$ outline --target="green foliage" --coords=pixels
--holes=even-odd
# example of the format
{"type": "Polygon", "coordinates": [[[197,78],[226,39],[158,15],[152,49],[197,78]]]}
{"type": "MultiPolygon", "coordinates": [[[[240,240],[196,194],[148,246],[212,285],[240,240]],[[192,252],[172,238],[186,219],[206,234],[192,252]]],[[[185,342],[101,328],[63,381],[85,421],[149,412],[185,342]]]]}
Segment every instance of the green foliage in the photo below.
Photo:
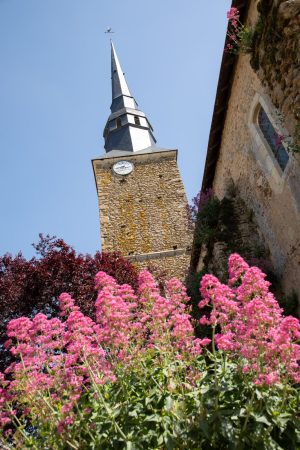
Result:
{"type": "MultiPolygon", "coordinates": [[[[211,265],[213,248],[216,242],[221,242],[225,244],[225,249],[226,253],[238,252],[246,258],[249,264],[258,266],[267,276],[268,281],[271,283],[271,291],[276,295],[285,315],[292,315],[298,318],[298,302],[297,295],[293,293],[287,296],[282,294],[280,282],[269,259],[266,249],[263,245],[245,245],[240,238],[237,224],[238,220],[235,213],[233,203],[236,194],[233,189],[232,195],[234,199],[224,198],[220,201],[217,197],[213,196],[207,201],[197,214],[197,218],[195,234],[195,244],[200,250],[204,245],[206,248],[206,255],[204,259],[204,267],[200,272],[189,275],[186,282],[188,293],[191,298],[192,308],[192,316],[197,320],[200,314],[206,314],[205,310],[200,312],[198,308],[198,304],[200,300],[199,283],[203,275],[210,272],[207,266],[211,265]]],[[[200,336],[210,336],[211,332],[208,326],[204,328],[195,326],[196,334],[200,336]]],[[[249,222],[253,221],[253,213],[251,209],[249,212],[249,222]]],[[[223,281],[225,284],[227,280],[227,272],[224,270],[225,275],[223,281]]],[[[300,134],[300,124],[299,126],[299,136],[300,134]]]]}
{"type": "Polygon", "coordinates": [[[238,53],[242,53],[247,54],[252,52],[253,46],[253,33],[252,29],[246,26],[242,26],[240,31],[239,31],[237,35],[238,41],[238,53]]]}
{"type": "Polygon", "coordinates": [[[201,310],[199,309],[198,304],[201,298],[199,288],[201,280],[204,275],[208,273],[208,271],[205,267],[204,269],[198,272],[193,274],[189,274],[186,282],[188,294],[191,300],[191,315],[194,320],[193,324],[196,336],[201,338],[208,337],[210,338],[212,331],[210,326],[206,325],[200,325],[199,322],[200,317],[210,312],[208,307],[201,310]]]}
{"type": "Polygon", "coordinates": [[[221,202],[216,197],[212,197],[204,206],[199,212],[197,218],[197,226],[196,230],[195,237],[196,244],[200,246],[205,243],[217,237],[218,232],[217,227],[221,206],[221,202]]]}
{"type": "Polygon", "coordinates": [[[296,115],[296,123],[294,135],[294,139],[291,139],[290,137],[290,141],[289,150],[293,152],[294,153],[300,153],[300,115],[298,112],[296,115]]]}
{"type": "Polygon", "coordinates": [[[207,247],[211,247],[212,244],[217,241],[225,241],[229,242],[236,231],[236,222],[233,207],[232,200],[225,198],[220,201],[217,197],[211,197],[211,198],[198,213],[197,218],[197,222],[195,234],[195,244],[200,247],[205,244],[207,247]]]}
{"type": "Polygon", "coordinates": [[[220,352],[214,356],[208,351],[205,359],[201,357],[187,366],[186,362],[170,358],[168,354],[161,355],[154,349],[140,357],[132,370],[125,372],[120,365],[117,381],[90,390],[79,400],[77,418],[69,432],[62,437],[52,424],[51,417],[46,421],[41,421],[34,434],[30,434],[23,430],[23,448],[60,450],[67,449],[112,449],[116,450],[163,449],[235,449],[240,450],[255,449],[298,449],[300,444],[299,421],[297,417],[297,409],[299,405],[299,391],[289,386],[256,387],[252,384],[245,383],[237,368],[237,363],[230,361],[220,352]],[[199,378],[196,383],[189,380],[189,374],[199,372],[199,378]]]}
{"type": "Polygon", "coordinates": [[[279,297],[278,302],[279,300],[279,304],[284,311],[285,316],[286,315],[292,315],[296,317],[298,317],[297,311],[298,307],[298,298],[297,294],[293,291],[290,295],[279,297]]]}
{"type": "MultiPolygon", "coordinates": [[[[213,275],[206,275],[201,284],[202,305],[213,310],[204,322],[211,325],[211,339],[194,339],[185,290],[179,280],[173,279],[166,284],[166,298],[161,297],[150,272],[142,272],[139,277],[138,298],[128,286],[119,286],[114,279],[103,272],[99,272],[96,278],[99,291],[96,303],[96,323],[81,313],[67,293],[60,295],[60,311],[65,320],[50,319],[39,313],[32,321],[25,317],[11,321],[8,328],[8,345],[18,360],[7,369],[8,378],[0,373],[0,423],[1,427],[0,448],[9,449],[64,450],[112,449],[121,450],[231,449],[244,450],[257,448],[262,450],[277,449],[297,450],[300,445],[299,397],[297,363],[299,351],[296,341],[299,336],[300,325],[297,319],[283,318],[275,300],[270,298],[264,276],[258,268],[250,268],[238,254],[232,254],[229,260],[230,284],[224,287],[213,275]],[[230,286],[239,284],[239,292],[230,286]]],[[[193,281],[196,290],[197,277],[193,281]]]]}
{"type": "MultiPolygon", "coordinates": [[[[236,218],[234,212],[232,199],[224,198],[220,201],[217,197],[211,196],[198,211],[197,216],[195,234],[195,245],[200,249],[205,245],[207,253],[204,259],[204,267],[200,272],[189,275],[186,282],[188,293],[191,298],[192,306],[192,316],[197,319],[206,312],[205,310],[199,311],[198,304],[200,300],[199,283],[203,275],[210,272],[208,269],[208,264],[211,260],[211,256],[214,245],[217,241],[225,242],[228,254],[232,251],[237,251],[235,235],[237,228],[236,218]]],[[[211,332],[210,327],[199,327],[195,325],[196,334],[200,336],[210,336],[211,332]]]]}

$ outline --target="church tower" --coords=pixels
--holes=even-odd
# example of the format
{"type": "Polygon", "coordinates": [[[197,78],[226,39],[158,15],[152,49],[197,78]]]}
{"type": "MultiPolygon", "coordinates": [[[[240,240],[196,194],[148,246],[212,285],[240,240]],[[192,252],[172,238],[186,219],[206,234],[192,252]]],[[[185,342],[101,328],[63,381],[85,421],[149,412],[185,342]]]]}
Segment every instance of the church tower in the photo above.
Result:
{"type": "Polygon", "coordinates": [[[189,231],[186,196],[177,165],[177,149],[164,149],[157,146],[152,127],[146,116],[139,108],[129,89],[119,62],[113,43],[111,43],[111,61],[112,95],[111,113],[105,126],[103,134],[106,154],[92,161],[98,196],[99,204],[102,244],[102,251],[119,251],[140,268],[154,265],[162,270],[166,270],[169,276],[176,276],[183,279],[189,266],[191,241],[192,237],[189,231]]]}

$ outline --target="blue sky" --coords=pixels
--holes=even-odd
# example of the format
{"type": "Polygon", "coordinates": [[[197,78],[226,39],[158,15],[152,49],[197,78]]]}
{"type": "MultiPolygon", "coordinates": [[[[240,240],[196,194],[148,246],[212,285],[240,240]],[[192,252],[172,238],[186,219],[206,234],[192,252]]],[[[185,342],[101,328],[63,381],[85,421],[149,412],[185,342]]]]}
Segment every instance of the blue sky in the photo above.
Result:
{"type": "Polygon", "coordinates": [[[35,254],[30,244],[37,241],[39,232],[60,237],[80,252],[94,253],[100,246],[98,205],[92,169],[91,160],[103,153],[103,129],[108,116],[111,99],[109,38],[103,33],[108,25],[115,30],[114,43],[131,92],[151,122],[159,146],[179,149],[179,166],[189,200],[200,188],[227,22],[226,13],[230,6],[231,0],[217,0],[206,2],[199,0],[152,0],[148,2],[137,0],[0,0],[0,176],[1,210],[0,254],[7,252],[14,254],[21,250],[27,258],[35,254]]]}

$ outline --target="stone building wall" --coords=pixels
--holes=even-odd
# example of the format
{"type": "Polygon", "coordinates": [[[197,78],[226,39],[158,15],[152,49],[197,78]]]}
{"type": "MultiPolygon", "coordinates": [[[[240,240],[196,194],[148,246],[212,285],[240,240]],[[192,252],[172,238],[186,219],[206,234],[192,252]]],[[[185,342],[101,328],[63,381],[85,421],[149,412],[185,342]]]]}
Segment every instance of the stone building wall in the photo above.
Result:
{"type": "Polygon", "coordinates": [[[216,231],[213,236],[209,236],[207,240],[200,245],[199,258],[196,272],[206,272],[211,273],[218,277],[221,281],[226,283],[228,279],[228,259],[231,253],[237,252],[251,265],[255,264],[268,273],[272,268],[268,261],[269,251],[264,242],[252,211],[239,196],[237,191],[233,185],[224,199],[219,204],[219,208],[217,220],[216,231]]]}
{"type": "Polygon", "coordinates": [[[176,162],[177,154],[176,150],[160,151],[142,154],[135,154],[112,158],[106,157],[93,161],[96,182],[99,200],[102,246],[102,251],[119,251],[134,262],[139,268],[145,267],[152,262],[167,270],[170,275],[183,278],[189,264],[189,254],[192,237],[188,231],[187,201],[183,185],[176,162]],[[134,169],[129,175],[123,176],[115,174],[112,169],[113,164],[120,160],[127,160],[134,164],[134,169]]]}
{"type": "Polygon", "coordinates": [[[149,268],[147,267],[155,268],[156,274],[163,273],[166,280],[175,277],[183,281],[187,278],[190,261],[190,250],[189,250],[175,251],[171,251],[163,253],[155,253],[144,255],[137,257],[130,258],[131,262],[140,270],[149,268]]]}
{"type": "Polygon", "coordinates": [[[261,0],[258,4],[259,18],[259,22],[254,35],[253,50],[251,58],[251,65],[257,72],[258,76],[267,90],[274,105],[279,108],[283,115],[283,121],[289,133],[293,135],[299,145],[300,143],[300,26],[300,0],[261,0]]]}
{"type": "MultiPolygon", "coordinates": [[[[253,211],[261,233],[271,253],[270,256],[276,272],[281,279],[283,289],[288,295],[294,288],[300,299],[300,222],[299,218],[300,208],[300,155],[291,153],[287,167],[283,173],[278,168],[277,162],[268,150],[263,138],[254,122],[255,101],[261,98],[269,113],[273,114],[273,107],[268,89],[262,83],[250,65],[250,56],[241,54],[238,59],[232,86],[222,138],[220,153],[216,168],[213,186],[214,191],[220,199],[226,194],[231,178],[237,188],[240,196],[253,211]]],[[[257,15],[256,2],[252,1],[250,7],[247,21],[252,25],[256,23],[257,15]]]]}

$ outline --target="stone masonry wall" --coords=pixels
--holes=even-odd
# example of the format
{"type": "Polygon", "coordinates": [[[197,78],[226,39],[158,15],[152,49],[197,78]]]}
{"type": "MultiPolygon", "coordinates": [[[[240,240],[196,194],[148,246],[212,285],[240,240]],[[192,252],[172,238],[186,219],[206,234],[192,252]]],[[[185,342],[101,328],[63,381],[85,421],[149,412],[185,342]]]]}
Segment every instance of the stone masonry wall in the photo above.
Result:
{"type": "MultiPolygon", "coordinates": [[[[251,67],[248,55],[240,55],[238,59],[223,132],[219,159],[217,164],[213,187],[216,194],[219,198],[223,198],[226,193],[230,179],[232,179],[241,197],[253,211],[261,233],[271,253],[271,260],[277,274],[281,279],[282,286],[286,294],[290,294],[292,290],[296,291],[300,300],[300,222],[299,218],[300,208],[300,166],[299,155],[291,154],[286,170],[282,174],[276,162],[267,147],[262,135],[255,123],[253,103],[255,98],[262,98],[272,107],[269,101],[268,89],[264,87],[254,71],[251,67]]],[[[252,1],[247,19],[250,24],[255,24],[257,17],[256,2],[252,1]]]]}
{"type": "Polygon", "coordinates": [[[253,51],[251,59],[251,65],[257,72],[260,79],[268,91],[273,104],[280,110],[283,115],[283,121],[289,133],[293,135],[295,140],[300,144],[300,0],[261,0],[258,4],[258,9],[260,13],[259,23],[254,34],[253,51]]]}
{"type": "Polygon", "coordinates": [[[172,276],[178,276],[182,278],[189,265],[189,258],[188,254],[192,238],[188,230],[187,201],[183,185],[176,162],[177,150],[132,155],[114,158],[106,158],[93,161],[99,201],[102,244],[103,251],[119,251],[130,259],[136,259],[135,255],[139,255],[139,260],[134,263],[139,267],[146,267],[152,259],[164,269],[168,269],[172,276]],[[121,176],[114,173],[112,169],[113,164],[124,159],[134,164],[134,169],[129,175],[121,176]]]}
{"type": "Polygon", "coordinates": [[[265,271],[269,271],[271,267],[268,260],[269,254],[269,249],[265,247],[265,243],[261,235],[252,211],[247,207],[245,203],[240,197],[233,185],[226,197],[220,204],[218,215],[218,222],[216,226],[217,231],[213,236],[209,236],[200,246],[200,255],[196,272],[204,271],[213,274],[218,277],[221,281],[226,283],[228,279],[228,259],[230,254],[237,252],[251,265],[256,264],[265,271]]]}
{"type": "Polygon", "coordinates": [[[183,281],[184,281],[188,274],[188,270],[190,263],[190,251],[188,250],[181,254],[175,254],[172,256],[168,256],[166,255],[159,258],[148,257],[146,260],[140,261],[131,260],[134,265],[140,270],[145,269],[154,265],[155,268],[161,272],[166,272],[166,279],[171,279],[169,278],[175,277],[183,281]]]}

